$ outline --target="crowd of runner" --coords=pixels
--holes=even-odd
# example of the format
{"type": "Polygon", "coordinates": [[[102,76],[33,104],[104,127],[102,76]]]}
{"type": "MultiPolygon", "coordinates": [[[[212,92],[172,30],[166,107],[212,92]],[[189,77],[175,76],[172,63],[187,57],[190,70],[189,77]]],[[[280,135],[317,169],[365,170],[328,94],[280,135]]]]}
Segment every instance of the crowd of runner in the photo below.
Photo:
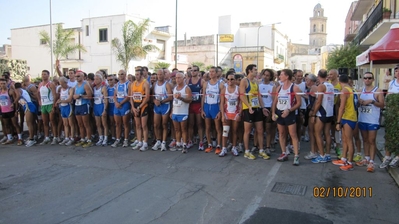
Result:
{"type": "MultiPolygon", "coordinates": [[[[384,95],[380,89],[374,86],[374,74],[367,71],[362,77],[364,84],[362,90],[355,90],[351,78],[346,75],[339,75],[337,70],[320,70],[317,75],[304,73],[300,70],[285,69],[278,71],[267,69],[258,72],[256,65],[251,64],[246,67],[245,75],[236,74],[233,68],[222,74],[221,67],[211,67],[207,73],[200,71],[198,66],[191,66],[185,73],[177,70],[160,69],[151,74],[146,67],[136,67],[134,76],[128,74],[123,69],[114,75],[108,75],[103,71],[87,74],[82,71],[69,70],[67,75],[63,75],[57,65],[57,75],[50,80],[50,72],[44,69],[41,75],[42,81],[36,84],[31,82],[30,76],[25,76],[21,82],[14,82],[10,77],[10,73],[5,72],[0,80],[0,96],[1,120],[4,136],[0,141],[3,145],[10,144],[24,145],[30,147],[36,144],[44,145],[49,144],[81,147],[86,148],[94,145],[108,147],[130,147],[134,150],[145,151],[149,149],[164,151],[180,151],[185,154],[190,149],[197,149],[209,153],[213,152],[222,158],[229,153],[237,157],[242,152],[245,158],[253,160],[257,158],[268,160],[276,149],[275,143],[279,142],[281,150],[277,160],[282,162],[288,160],[290,154],[293,154],[293,165],[299,165],[300,141],[310,141],[310,150],[303,158],[314,163],[324,163],[331,162],[345,171],[353,170],[354,164],[367,167],[367,172],[373,172],[376,152],[376,138],[379,127],[381,110],[384,106],[384,95]],[[23,140],[24,122],[28,128],[29,137],[23,140]],[[332,160],[331,153],[333,149],[338,156],[338,160],[332,160]]],[[[394,69],[395,77],[389,84],[388,94],[399,93],[399,66],[394,69]]],[[[398,166],[399,156],[392,157],[388,151],[380,167],[398,166]]]]}

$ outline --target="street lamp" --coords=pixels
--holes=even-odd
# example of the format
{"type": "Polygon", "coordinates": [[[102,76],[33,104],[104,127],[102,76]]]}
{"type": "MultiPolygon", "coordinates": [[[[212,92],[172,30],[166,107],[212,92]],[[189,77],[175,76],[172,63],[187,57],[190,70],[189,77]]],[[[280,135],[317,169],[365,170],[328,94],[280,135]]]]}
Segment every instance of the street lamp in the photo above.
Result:
{"type": "MultiPolygon", "coordinates": [[[[278,24],[281,24],[281,22],[276,22],[278,23],[273,23],[259,26],[257,30],[257,47],[256,51],[257,51],[256,61],[256,65],[258,68],[258,64],[259,60],[258,62],[259,52],[259,32],[260,28],[266,26],[270,26],[278,24]]],[[[274,44],[273,42],[273,46],[274,48],[274,44]]]]}
{"type": "Polygon", "coordinates": [[[177,20],[178,0],[176,0],[176,5],[175,20],[175,68],[177,68],[177,20]]]}
{"type": "Polygon", "coordinates": [[[54,76],[54,74],[53,74],[55,70],[54,71],[53,55],[53,32],[52,15],[52,0],[48,1],[50,2],[50,44],[49,42],[50,46],[51,62],[51,76],[54,76]]]}

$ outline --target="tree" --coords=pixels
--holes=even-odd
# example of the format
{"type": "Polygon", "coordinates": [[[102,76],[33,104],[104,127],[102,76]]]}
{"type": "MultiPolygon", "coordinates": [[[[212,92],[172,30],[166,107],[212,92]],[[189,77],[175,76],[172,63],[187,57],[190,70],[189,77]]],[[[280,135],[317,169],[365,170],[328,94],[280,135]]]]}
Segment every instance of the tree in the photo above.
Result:
{"type": "Polygon", "coordinates": [[[355,45],[351,44],[349,45],[337,48],[329,54],[327,61],[327,68],[328,70],[332,69],[345,68],[355,68],[356,66],[356,56],[360,54],[361,53],[359,47],[355,45]]]}
{"type": "Polygon", "coordinates": [[[206,68],[204,63],[200,62],[192,62],[191,65],[194,66],[194,65],[199,67],[200,72],[201,71],[204,71],[206,68]]]}
{"type": "MultiPolygon", "coordinates": [[[[71,41],[74,37],[74,30],[72,29],[63,29],[62,24],[57,24],[56,30],[55,33],[55,38],[53,41],[53,53],[57,62],[59,59],[63,58],[67,58],[69,54],[72,54],[79,50],[83,52],[87,52],[84,46],[80,44],[78,44],[73,41],[71,41]]],[[[47,47],[51,50],[50,45],[51,41],[50,36],[46,31],[42,30],[39,34],[40,38],[45,42],[47,47]]]]}
{"type": "Polygon", "coordinates": [[[130,61],[134,59],[141,59],[145,57],[150,51],[159,50],[155,45],[147,44],[149,45],[143,45],[143,38],[149,26],[150,21],[151,20],[147,19],[137,24],[130,20],[125,22],[122,28],[122,40],[115,38],[111,41],[112,47],[115,52],[118,61],[121,62],[123,68],[128,71],[130,61]]]}
{"type": "Polygon", "coordinates": [[[164,68],[168,69],[169,68],[171,64],[170,63],[162,62],[157,62],[154,67],[154,72],[157,72],[158,69],[162,69],[164,68]]]}

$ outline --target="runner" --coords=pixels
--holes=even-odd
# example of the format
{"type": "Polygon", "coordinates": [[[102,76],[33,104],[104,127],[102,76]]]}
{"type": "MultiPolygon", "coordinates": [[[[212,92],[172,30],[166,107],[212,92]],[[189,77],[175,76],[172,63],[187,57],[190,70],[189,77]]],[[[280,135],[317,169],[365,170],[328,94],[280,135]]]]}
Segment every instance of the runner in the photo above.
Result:
{"type": "Polygon", "coordinates": [[[359,113],[358,125],[362,135],[365,157],[364,159],[355,164],[359,166],[367,165],[367,172],[374,172],[374,162],[376,151],[376,140],[377,132],[379,128],[379,120],[380,116],[381,108],[384,108],[384,96],[379,88],[373,86],[374,76],[372,72],[366,72],[363,77],[365,87],[363,89],[361,94],[359,98],[359,102],[360,106],[358,109],[359,113]]]}
{"type": "Polygon", "coordinates": [[[95,144],[98,146],[103,145],[101,146],[106,146],[108,141],[108,124],[107,120],[108,102],[108,93],[107,88],[104,82],[103,81],[102,75],[100,71],[97,71],[94,77],[94,81],[95,87],[93,88],[94,98],[94,104],[93,109],[95,118],[96,128],[97,131],[99,135],[99,139],[97,143],[95,144]]]}
{"type": "MultiPolygon", "coordinates": [[[[108,105],[107,109],[108,121],[108,126],[111,132],[111,140],[107,142],[108,145],[112,145],[116,140],[116,132],[115,125],[114,112],[115,108],[114,97],[113,97],[115,93],[115,76],[111,75],[110,74],[107,78],[108,86],[107,85],[108,105]]],[[[108,136],[109,132],[105,132],[105,136],[108,136]]]]}
{"type": "Polygon", "coordinates": [[[298,138],[296,131],[296,110],[300,108],[301,102],[301,98],[299,94],[295,94],[300,92],[300,89],[292,83],[293,72],[289,69],[283,69],[279,77],[282,83],[276,90],[278,95],[274,99],[272,109],[273,110],[272,117],[274,119],[276,119],[278,125],[279,137],[280,146],[282,150],[282,154],[278,158],[277,160],[282,162],[288,160],[289,151],[287,151],[286,146],[287,134],[289,134],[291,138],[294,150],[295,155],[293,165],[299,165],[299,161],[298,138]],[[286,132],[288,127],[288,133],[286,132]]]}
{"type": "Polygon", "coordinates": [[[148,104],[150,97],[150,90],[149,83],[143,77],[143,70],[139,69],[141,70],[136,70],[135,77],[136,75],[136,81],[132,84],[130,89],[131,91],[129,95],[132,96],[130,102],[132,107],[132,111],[134,115],[134,117],[136,128],[136,132],[137,140],[133,144],[133,151],[138,149],[141,151],[146,151],[148,148],[148,128],[147,124],[148,116],[148,104]]]}
{"type": "Polygon", "coordinates": [[[222,150],[219,154],[220,158],[227,154],[227,141],[229,137],[229,132],[232,137],[232,153],[234,156],[238,156],[237,145],[237,131],[238,125],[241,119],[241,110],[240,101],[239,88],[236,84],[235,77],[235,72],[228,72],[227,79],[228,86],[222,90],[221,95],[220,109],[223,113],[222,112],[223,135],[222,150]],[[229,131],[231,127],[231,132],[229,131]]]}
{"type": "Polygon", "coordinates": [[[191,91],[184,82],[184,74],[179,71],[176,75],[176,82],[177,84],[173,91],[173,106],[171,116],[174,125],[177,142],[176,143],[176,147],[170,149],[171,151],[180,150],[184,153],[188,153],[187,144],[187,127],[189,111],[189,105],[192,100],[192,95],[191,91]],[[184,139],[182,143],[178,140],[184,139]]]}
{"type": "Polygon", "coordinates": [[[15,86],[16,96],[20,96],[18,102],[21,105],[25,115],[28,128],[29,135],[29,139],[26,144],[27,148],[35,144],[36,142],[34,139],[35,131],[34,127],[36,126],[34,124],[36,121],[35,117],[37,113],[37,109],[33,102],[32,102],[31,98],[29,94],[26,90],[22,89],[22,87],[21,83],[15,83],[15,86]]]}
{"type": "Polygon", "coordinates": [[[310,152],[306,155],[303,157],[308,160],[313,159],[317,157],[317,149],[315,126],[315,116],[316,118],[315,106],[316,96],[317,98],[316,92],[318,92],[318,88],[316,84],[317,80],[317,78],[314,74],[311,74],[307,75],[305,80],[307,87],[309,91],[309,102],[307,107],[308,121],[308,128],[310,147],[310,152]]]}
{"type": "MultiPolygon", "coordinates": [[[[336,152],[339,157],[340,157],[341,153],[340,144],[340,140],[339,138],[337,142],[335,136],[336,128],[333,124],[337,122],[338,109],[340,106],[340,97],[339,93],[341,92],[342,88],[338,78],[339,74],[337,69],[333,69],[329,71],[328,76],[328,80],[334,87],[334,116],[331,127],[331,133],[332,147],[335,147],[336,152]]],[[[339,135],[341,135],[340,132],[339,135]]]]}
{"type": "Polygon", "coordinates": [[[165,80],[165,74],[163,69],[159,69],[157,73],[157,81],[153,84],[154,100],[153,98],[154,106],[154,130],[157,141],[152,148],[153,150],[157,150],[160,148],[162,152],[167,150],[166,146],[166,142],[168,131],[168,127],[169,114],[171,109],[170,102],[173,98],[171,85],[165,80]],[[161,141],[162,138],[162,143],[161,141]]]}
{"type": "Polygon", "coordinates": [[[263,102],[256,79],[257,71],[257,67],[253,64],[249,64],[246,68],[247,77],[242,79],[240,85],[240,98],[242,102],[242,110],[244,125],[244,142],[245,152],[244,157],[253,160],[257,158],[250,152],[249,147],[249,136],[251,131],[254,126],[255,130],[257,136],[259,149],[259,154],[258,156],[264,159],[270,159],[270,156],[265,153],[263,146],[263,116],[267,116],[271,112],[264,107],[263,102]]]}
{"type": "Polygon", "coordinates": [[[73,111],[72,105],[73,101],[73,95],[75,91],[73,87],[72,88],[68,86],[68,79],[64,77],[61,77],[60,80],[61,87],[58,92],[59,96],[59,98],[57,102],[57,104],[59,104],[62,120],[64,127],[65,139],[58,145],[64,145],[69,146],[74,144],[75,143],[74,139],[75,133],[75,125],[72,123],[76,120],[72,117],[73,111]]]}

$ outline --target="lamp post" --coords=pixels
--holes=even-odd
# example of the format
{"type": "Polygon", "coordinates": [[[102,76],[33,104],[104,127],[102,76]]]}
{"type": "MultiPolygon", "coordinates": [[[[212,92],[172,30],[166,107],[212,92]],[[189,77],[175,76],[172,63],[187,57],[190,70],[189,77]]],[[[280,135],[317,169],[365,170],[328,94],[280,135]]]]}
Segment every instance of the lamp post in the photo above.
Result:
{"type": "Polygon", "coordinates": [[[51,76],[53,76],[55,71],[54,71],[53,54],[53,32],[52,15],[52,0],[48,1],[50,2],[50,44],[49,42],[50,46],[51,62],[51,76]]]}
{"type": "MultiPolygon", "coordinates": [[[[278,23],[273,23],[259,26],[257,30],[257,47],[256,51],[257,51],[256,61],[256,65],[258,68],[258,63],[259,63],[258,59],[259,55],[259,31],[261,27],[279,24],[281,24],[281,22],[276,22],[278,23]]],[[[274,44],[273,42],[273,46],[274,48],[274,44]]]]}
{"type": "Polygon", "coordinates": [[[175,68],[177,68],[177,20],[178,0],[176,0],[176,5],[175,20],[175,68]]]}

